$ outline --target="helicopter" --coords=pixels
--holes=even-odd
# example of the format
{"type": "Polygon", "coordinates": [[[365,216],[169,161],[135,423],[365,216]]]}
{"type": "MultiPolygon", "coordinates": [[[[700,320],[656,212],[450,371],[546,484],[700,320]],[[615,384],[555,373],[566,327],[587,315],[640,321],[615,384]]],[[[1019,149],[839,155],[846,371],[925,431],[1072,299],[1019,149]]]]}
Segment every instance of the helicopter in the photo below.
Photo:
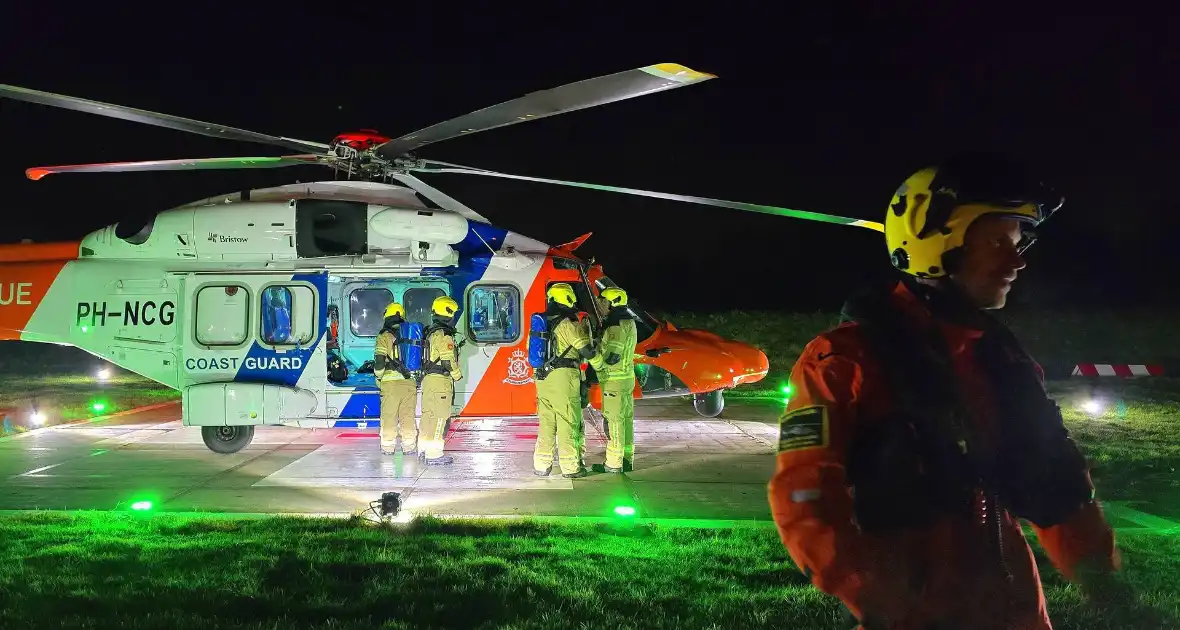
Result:
{"type": "MultiPolygon", "coordinates": [[[[574,286],[583,323],[593,334],[607,315],[598,292],[615,285],[601,264],[575,254],[591,234],[555,246],[497,226],[477,212],[417,177],[415,173],[449,173],[513,179],[673,200],[879,230],[879,223],[779,207],[512,174],[417,157],[412,151],[453,138],[716,79],[678,64],[663,62],[527,94],[393,139],[368,128],[340,134],[326,143],[289,138],[10,85],[0,85],[2,97],[226,139],[267,144],[296,153],[266,157],[228,157],[31,167],[25,175],[35,181],[54,174],[266,168],[315,165],[333,169],[335,179],[262,188],[215,196],[163,210],[145,221],[119,222],[91,232],[78,241],[0,245],[0,339],[73,346],[182,393],[182,425],[200,427],[205,445],[216,453],[235,453],[251,443],[256,425],[279,425],[305,428],[378,427],[381,401],[370,365],[385,306],[396,300],[405,307],[407,320],[430,324],[432,300],[446,294],[461,304],[455,323],[461,341],[458,355],[464,377],[456,383],[452,417],[471,418],[536,416],[534,372],[526,360],[529,314],[544,311],[548,287],[560,282],[574,286]]],[[[723,412],[725,390],[764,379],[769,371],[768,357],[759,348],[702,330],[681,329],[650,314],[633,297],[627,305],[638,329],[636,398],[691,396],[698,414],[714,418],[723,412]]],[[[601,409],[601,392],[592,369],[586,367],[585,406],[601,409]]]]}

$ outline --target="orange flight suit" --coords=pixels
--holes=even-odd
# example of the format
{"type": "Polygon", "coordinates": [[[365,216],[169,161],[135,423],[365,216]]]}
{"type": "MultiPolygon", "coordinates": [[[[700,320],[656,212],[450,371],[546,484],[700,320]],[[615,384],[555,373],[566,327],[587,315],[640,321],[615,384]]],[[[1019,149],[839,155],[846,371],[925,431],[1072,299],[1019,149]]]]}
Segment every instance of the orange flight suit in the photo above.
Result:
{"type": "MultiPolygon", "coordinates": [[[[1000,517],[1003,563],[995,542],[989,547],[986,528],[976,516],[982,504],[977,500],[971,518],[938,517],[931,525],[879,533],[861,532],[853,518],[853,496],[845,482],[845,451],[862,421],[889,416],[865,412],[892,409],[883,367],[869,358],[863,333],[852,321],[820,335],[807,345],[789,377],[794,392],[783,418],[796,418],[781,429],[776,471],[768,485],[769,502],[781,539],[793,560],[818,589],[841,599],[865,630],[926,630],[931,628],[1029,630],[1051,629],[1036,563],[1018,521],[1004,510],[1000,517]]],[[[1050,560],[1069,579],[1075,579],[1080,563],[1087,562],[1100,569],[1116,570],[1120,563],[1113,536],[1097,501],[1091,501],[1060,525],[1034,529],[1050,560]]],[[[957,379],[971,401],[969,421],[983,428],[995,428],[995,402],[972,355],[973,345],[983,332],[940,322],[939,326],[950,350],[957,379]]],[[[929,310],[902,282],[898,284],[888,298],[909,317],[931,319],[929,310]]]]}

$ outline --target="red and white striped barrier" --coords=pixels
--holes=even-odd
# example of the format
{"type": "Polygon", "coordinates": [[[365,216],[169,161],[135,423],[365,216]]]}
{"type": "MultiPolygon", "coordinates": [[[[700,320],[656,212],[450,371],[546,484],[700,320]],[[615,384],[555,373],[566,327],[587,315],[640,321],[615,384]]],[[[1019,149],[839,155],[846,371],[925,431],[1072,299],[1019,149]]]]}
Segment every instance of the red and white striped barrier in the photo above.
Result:
{"type": "Polygon", "coordinates": [[[1164,370],[1162,366],[1158,365],[1101,364],[1077,364],[1073,370],[1070,376],[1115,376],[1125,378],[1141,376],[1164,376],[1164,370]]]}

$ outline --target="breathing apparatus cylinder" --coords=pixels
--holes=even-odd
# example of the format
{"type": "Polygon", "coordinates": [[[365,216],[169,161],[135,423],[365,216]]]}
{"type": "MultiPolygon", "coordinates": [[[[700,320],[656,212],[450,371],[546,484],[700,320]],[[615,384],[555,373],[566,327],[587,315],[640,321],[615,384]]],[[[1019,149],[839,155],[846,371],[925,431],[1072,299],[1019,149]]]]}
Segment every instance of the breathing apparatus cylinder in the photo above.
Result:
{"type": "Polygon", "coordinates": [[[543,313],[534,313],[530,319],[530,324],[528,348],[528,364],[534,369],[538,369],[544,366],[549,358],[549,338],[548,321],[543,313]]]}
{"type": "Polygon", "coordinates": [[[399,336],[398,351],[403,364],[408,371],[415,372],[421,370],[422,366],[424,330],[423,324],[416,322],[402,322],[399,327],[399,336]]]}

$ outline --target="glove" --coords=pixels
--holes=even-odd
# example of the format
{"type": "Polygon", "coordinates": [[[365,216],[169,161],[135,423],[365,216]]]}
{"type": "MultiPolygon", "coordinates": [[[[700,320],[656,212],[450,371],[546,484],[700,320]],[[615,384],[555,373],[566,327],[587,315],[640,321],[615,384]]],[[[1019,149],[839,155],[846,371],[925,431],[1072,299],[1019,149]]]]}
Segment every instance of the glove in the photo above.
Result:
{"type": "Polygon", "coordinates": [[[658,358],[662,354],[661,349],[657,348],[651,348],[653,349],[646,350],[644,354],[648,357],[653,358],[658,358]]]}
{"type": "Polygon", "coordinates": [[[617,353],[612,352],[605,358],[605,363],[609,365],[615,365],[621,360],[621,356],[617,353]]]}

